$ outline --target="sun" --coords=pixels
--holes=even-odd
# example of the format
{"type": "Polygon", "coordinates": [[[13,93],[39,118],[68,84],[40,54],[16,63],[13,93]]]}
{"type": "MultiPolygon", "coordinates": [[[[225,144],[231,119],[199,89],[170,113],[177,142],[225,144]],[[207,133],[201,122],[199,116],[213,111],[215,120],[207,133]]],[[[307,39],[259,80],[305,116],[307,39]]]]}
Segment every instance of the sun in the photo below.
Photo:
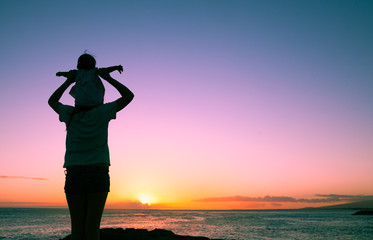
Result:
{"type": "Polygon", "coordinates": [[[154,203],[154,197],[152,195],[148,194],[140,194],[138,197],[138,199],[142,204],[147,205],[152,205],[150,204],[154,203]]]}

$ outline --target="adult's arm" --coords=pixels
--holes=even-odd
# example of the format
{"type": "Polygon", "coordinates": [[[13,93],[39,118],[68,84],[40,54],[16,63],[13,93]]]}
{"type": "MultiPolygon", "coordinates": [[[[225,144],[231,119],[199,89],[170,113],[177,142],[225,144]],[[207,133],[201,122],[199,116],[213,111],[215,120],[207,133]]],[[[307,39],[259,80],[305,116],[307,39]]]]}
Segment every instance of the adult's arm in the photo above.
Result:
{"type": "Polygon", "coordinates": [[[117,89],[121,96],[120,98],[115,101],[117,106],[117,112],[118,112],[128,105],[133,99],[134,98],[134,94],[125,86],[121,83],[114,79],[109,75],[109,73],[99,75],[103,78],[110,84],[115,88],[117,89]]]}
{"type": "Polygon", "coordinates": [[[70,85],[74,82],[74,78],[68,78],[55,92],[51,95],[48,101],[49,106],[57,113],[58,113],[59,106],[63,103],[61,103],[59,101],[63,94],[70,85]]]}

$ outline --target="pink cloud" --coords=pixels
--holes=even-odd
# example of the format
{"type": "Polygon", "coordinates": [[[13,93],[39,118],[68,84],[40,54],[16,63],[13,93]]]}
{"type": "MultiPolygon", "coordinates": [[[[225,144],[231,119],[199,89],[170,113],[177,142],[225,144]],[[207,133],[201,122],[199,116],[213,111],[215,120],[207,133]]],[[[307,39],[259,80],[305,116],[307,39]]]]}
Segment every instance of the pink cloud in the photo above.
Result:
{"type": "Polygon", "coordinates": [[[271,205],[276,207],[280,207],[284,204],[278,203],[273,202],[272,204],[271,202],[271,205]]]}
{"type": "Polygon", "coordinates": [[[9,202],[9,201],[7,202],[3,201],[5,202],[0,202],[0,207],[59,207],[66,207],[66,203],[62,202],[60,203],[54,202],[48,203],[50,202],[9,202]]]}
{"type": "Polygon", "coordinates": [[[287,196],[271,196],[259,197],[237,196],[219,197],[215,197],[198,199],[194,201],[201,202],[269,202],[273,203],[284,202],[291,203],[289,202],[298,203],[324,203],[337,202],[341,202],[350,201],[348,202],[369,200],[373,199],[373,196],[367,195],[345,195],[327,194],[329,195],[315,194],[316,198],[306,199],[303,198],[299,199],[287,196]]]}
{"type": "Polygon", "coordinates": [[[31,177],[17,176],[0,176],[0,179],[15,179],[30,180],[48,181],[48,179],[44,178],[31,177]]]}

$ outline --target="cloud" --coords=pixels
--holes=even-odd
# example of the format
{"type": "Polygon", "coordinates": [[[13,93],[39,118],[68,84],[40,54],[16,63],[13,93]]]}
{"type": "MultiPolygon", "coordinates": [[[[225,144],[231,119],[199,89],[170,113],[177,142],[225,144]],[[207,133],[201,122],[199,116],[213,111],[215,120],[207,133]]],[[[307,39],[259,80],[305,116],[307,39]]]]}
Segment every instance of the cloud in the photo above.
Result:
{"type": "Polygon", "coordinates": [[[280,207],[284,204],[278,203],[271,203],[271,205],[276,207],[280,207]]]}
{"type": "Polygon", "coordinates": [[[194,200],[197,202],[263,202],[276,203],[280,202],[285,203],[322,203],[345,202],[351,202],[369,200],[373,199],[373,196],[365,195],[342,195],[330,194],[326,195],[320,194],[316,194],[314,198],[307,199],[303,198],[299,199],[287,196],[274,196],[256,197],[240,196],[218,197],[206,198],[194,200]]]}
{"type": "Polygon", "coordinates": [[[255,197],[236,196],[233,196],[229,197],[219,197],[207,198],[195,200],[195,201],[200,202],[296,202],[296,199],[291,197],[275,196],[255,197]]]}
{"type": "Polygon", "coordinates": [[[372,200],[373,198],[373,196],[371,195],[345,195],[329,194],[327,195],[319,194],[314,195],[317,197],[324,198],[336,201],[351,201],[351,202],[355,201],[359,201],[372,200]]]}
{"type": "Polygon", "coordinates": [[[0,202],[0,207],[66,207],[66,203],[63,202],[59,203],[40,202],[39,202],[0,202]]]}
{"type": "Polygon", "coordinates": [[[246,209],[247,208],[254,209],[259,209],[264,208],[262,209],[266,208],[267,204],[265,203],[260,203],[250,202],[252,203],[245,204],[246,209]]]}
{"type": "Polygon", "coordinates": [[[54,203],[38,202],[0,202],[0,205],[35,205],[50,204],[56,204],[54,203]]]}
{"type": "Polygon", "coordinates": [[[0,176],[0,179],[15,179],[30,180],[46,181],[48,181],[48,179],[44,178],[31,177],[15,176],[0,176]]]}

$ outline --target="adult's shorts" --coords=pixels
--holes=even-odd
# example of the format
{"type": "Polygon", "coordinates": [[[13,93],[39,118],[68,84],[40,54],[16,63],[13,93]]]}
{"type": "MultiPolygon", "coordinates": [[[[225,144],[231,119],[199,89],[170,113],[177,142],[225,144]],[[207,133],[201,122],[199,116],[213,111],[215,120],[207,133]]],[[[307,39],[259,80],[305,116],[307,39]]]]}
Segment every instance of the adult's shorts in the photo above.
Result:
{"type": "Polygon", "coordinates": [[[103,192],[110,192],[110,184],[109,169],[105,167],[95,166],[71,166],[66,168],[65,174],[66,176],[65,181],[65,185],[64,189],[66,194],[81,194],[103,192]]]}

